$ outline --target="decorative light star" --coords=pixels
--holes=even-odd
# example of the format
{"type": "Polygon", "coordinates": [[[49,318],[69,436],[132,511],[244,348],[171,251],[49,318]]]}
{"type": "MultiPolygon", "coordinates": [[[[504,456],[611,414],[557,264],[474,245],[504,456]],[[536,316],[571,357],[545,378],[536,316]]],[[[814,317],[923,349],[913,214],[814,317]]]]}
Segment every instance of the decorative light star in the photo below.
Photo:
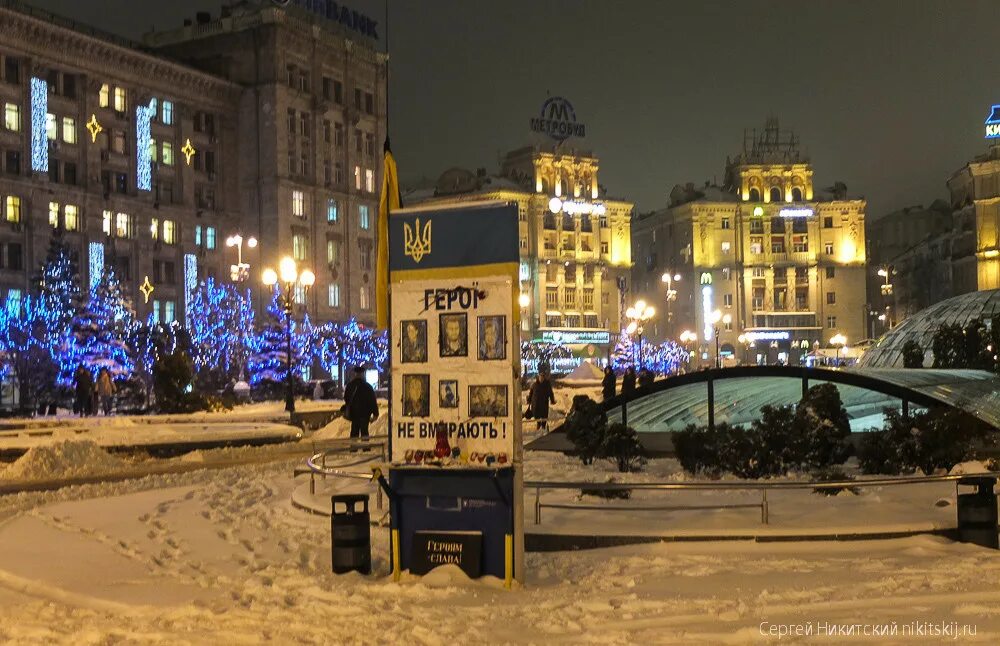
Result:
{"type": "Polygon", "coordinates": [[[185,155],[187,165],[191,165],[191,160],[194,155],[196,151],[191,142],[190,138],[188,138],[185,144],[180,151],[185,155]]]}
{"type": "Polygon", "coordinates": [[[150,296],[154,290],[154,286],[150,282],[148,275],[144,276],[144,281],[138,290],[144,295],[144,302],[148,303],[150,296]]]}
{"type": "Polygon", "coordinates": [[[98,134],[104,130],[104,129],[97,120],[96,115],[92,113],[90,120],[86,123],[86,127],[90,133],[92,138],[92,143],[96,143],[96,138],[98,134]]]}

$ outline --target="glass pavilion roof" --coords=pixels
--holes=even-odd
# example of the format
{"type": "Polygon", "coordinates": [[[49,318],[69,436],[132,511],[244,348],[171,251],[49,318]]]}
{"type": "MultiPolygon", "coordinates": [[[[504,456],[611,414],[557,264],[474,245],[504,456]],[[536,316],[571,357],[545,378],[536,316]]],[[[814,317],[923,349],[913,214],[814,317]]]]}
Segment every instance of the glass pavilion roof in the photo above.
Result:
{"type": "Polygon", "coordinates": [[[878,368],[903,368],[902,349],[906,341],[913,340],[925,351],[925,365],[930,365],[932,358],[931,352],[932,338],[939,326],[956,323],[964,327],[970,321],[977,318],[987,321],[1000,314],[1000,290],[984,290],[961,295],[936,303],[907,318],[877,341],[863,354],[858,363],[859,367],[878,368]]]}

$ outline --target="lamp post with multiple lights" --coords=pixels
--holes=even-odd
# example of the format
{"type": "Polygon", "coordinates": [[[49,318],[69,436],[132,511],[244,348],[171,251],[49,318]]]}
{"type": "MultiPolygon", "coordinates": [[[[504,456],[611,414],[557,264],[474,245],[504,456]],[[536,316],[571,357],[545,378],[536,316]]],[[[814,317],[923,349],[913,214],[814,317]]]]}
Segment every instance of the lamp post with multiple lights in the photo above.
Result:
{"type": "Polygon", "coordinates": [[[836,346],[836,362],[839,366],[839,353],[842,348],[846,347],[847,343],[847,339],[845,335],[839,333],[830,338],[830,344],[836,346]]]}
{"type": "Polygon", "coordinates": [[[291,333],[291,321],[295,297],[294,292],[300,285],[306,293],[315,283],[315,274],[309,269],[299,270],[294,259],[286,255],[279,261],[279,268],[277,272],[272,268],[265,268],[262,273],[262,280],[265,286],[275,289],[280,280],[283,289],[277,294],[277,301],[285,315],[286,357],[286,411],[293,414],[295,410],[294,397],[294,386],[292,376],[293,363],[291,333]]]}
{"type": "Polygon", "coordinates": [[[639,368],[643,369],[642,338],[645,322],[651,319],[655,314],[655,309],[652,305],[647,305],[644,300],[640,300],[626,310],[626,317],[630,320],[626,330],[628,334],[637,334],[638,338],[639,360],[639,368]]]}
{"type": "Polygon", "coordinates": [[[711,322],[713,326],[713,331],[715,339],[715,358],[716,368],[722,368],[721,360],[719,334],[720,330],[718,325],[720,321],[726,326],[729,326],[732,320],[731,314],[723,314],[718,308],[711,313],[711,322]]]}
{"type": "Polygon", "coordinates": [[[230,277],[233,282],[244,282],[249,276],[250,265],[242,261],[242,248],[245,241],[247,248],[255,248],[258,240],[254,237],[245,238],[240,234],[236,234],[226,238],[226,247],[236,247],[238,254],[238,263],[230,266],[230,277]]]}

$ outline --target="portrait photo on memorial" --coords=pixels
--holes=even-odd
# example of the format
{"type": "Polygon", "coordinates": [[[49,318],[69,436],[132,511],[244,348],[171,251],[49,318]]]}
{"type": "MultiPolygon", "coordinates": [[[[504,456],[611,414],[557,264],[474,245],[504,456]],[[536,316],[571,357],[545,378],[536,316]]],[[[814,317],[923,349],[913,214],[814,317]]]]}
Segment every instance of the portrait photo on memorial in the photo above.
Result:
{"type": "Polygon", "coordinates": [[[506,360],[506,315],[494,315],[478,317],[478,360],[506,360]]]}
{"type": "Polygon", "coordinates": [[[508,385],[469,385],[469,417],[506,417],[508,409],[508,385]]]}
{"type": "Polygon", "coordinates": [[[430,377],[426,374],[403,375],[403,415],[407,417],[428,417],[430,397],[429,391],[430,377]]]}
{"type": "Polygon", "coordinates": [[[439,380],[439,407],[444,409],[451,408],[458,408],[458,380],[439,380]]]}
{"type": "Polygon", "coordinates": [[[401,320],[401,363],[422,363],[427,361],[427,320],[401,320]]]}
{"type": "Polygon", "coordinates": [[[468,357],[468,344],[467,313],[451,313],[439,315],[439,345],[441,357],[468,357]]]}

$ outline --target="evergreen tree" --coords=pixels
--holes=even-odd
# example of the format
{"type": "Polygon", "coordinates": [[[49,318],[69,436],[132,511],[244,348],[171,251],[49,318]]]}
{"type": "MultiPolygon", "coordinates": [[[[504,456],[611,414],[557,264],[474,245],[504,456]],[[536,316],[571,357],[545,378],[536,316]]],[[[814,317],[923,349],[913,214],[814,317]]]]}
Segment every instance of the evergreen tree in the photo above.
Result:
{"type": "Polygon", "coordinates": [[[904,344],[901,351],[904,367],[909,368],[923,368],[924,353],[919,344],[915,341],[911,339],[904,344]]]}
{"type": "Polygon", "coordinates": [[[234,285],[216,283],[210,277],[194,290],[188,314],[188,329],[190,333],[194,366],[200,383],[219,389],[232,379],[239,378],[245,367],[253,345],[254,329],[254,314],[248,290],[242,294],[234,285]]]}
{"type": "MultiPolygon", "coordinates": [[[[266,381],[279,383],[285,380],[288,369],[287,357],[288,342],[286,336],[286,315],[279,303],[280,288],[275,288],[274,294],[267,309],[268,322],[255,339],[248,363],[249,383],[254,386],[266,381]]],[[[311,366],[311,324],[307,314],[301,327],[292,317],[290,322],[292,359],[294,366],[293,378],[297,381],[301,380],[301,371],[303,367],[311,366]]]]}
{"type": "Polygon", "coordinates": [[[61,339],[81,303],[80,279],[78,269],[59,231],[51,238],[45,261],[36,277],[37,293],[39,301],[39,311],[43,313],[49,325],[49,339],[61,339]]]}
{"type": "Polygon", "coordinates": [[[54,387],[58,373],[58,366],[53,358],[49,341],[49,331],[50,317],[40,299],[27,296],[21,304],[9,302],[0,309],[0,378],[6,378],[12,374],[16,382],[22,406],[32,409],[45,400],[54,403],[54,387]]]}
{"type": "Polygon", "coordinates": [[[130,303],[111,267],[106,267],[100,279],[90,291],[87,303],[73,318],[70,324],[70,336],[69,351],[60,362],[62,379],[72,381],[72,375],[78,365],[82,364],[97,377],[100,369],[107,369],[113,379],[127,378],[134,370],[134,354],[127,343],[135,325],[135,316],[130,303]]]}

